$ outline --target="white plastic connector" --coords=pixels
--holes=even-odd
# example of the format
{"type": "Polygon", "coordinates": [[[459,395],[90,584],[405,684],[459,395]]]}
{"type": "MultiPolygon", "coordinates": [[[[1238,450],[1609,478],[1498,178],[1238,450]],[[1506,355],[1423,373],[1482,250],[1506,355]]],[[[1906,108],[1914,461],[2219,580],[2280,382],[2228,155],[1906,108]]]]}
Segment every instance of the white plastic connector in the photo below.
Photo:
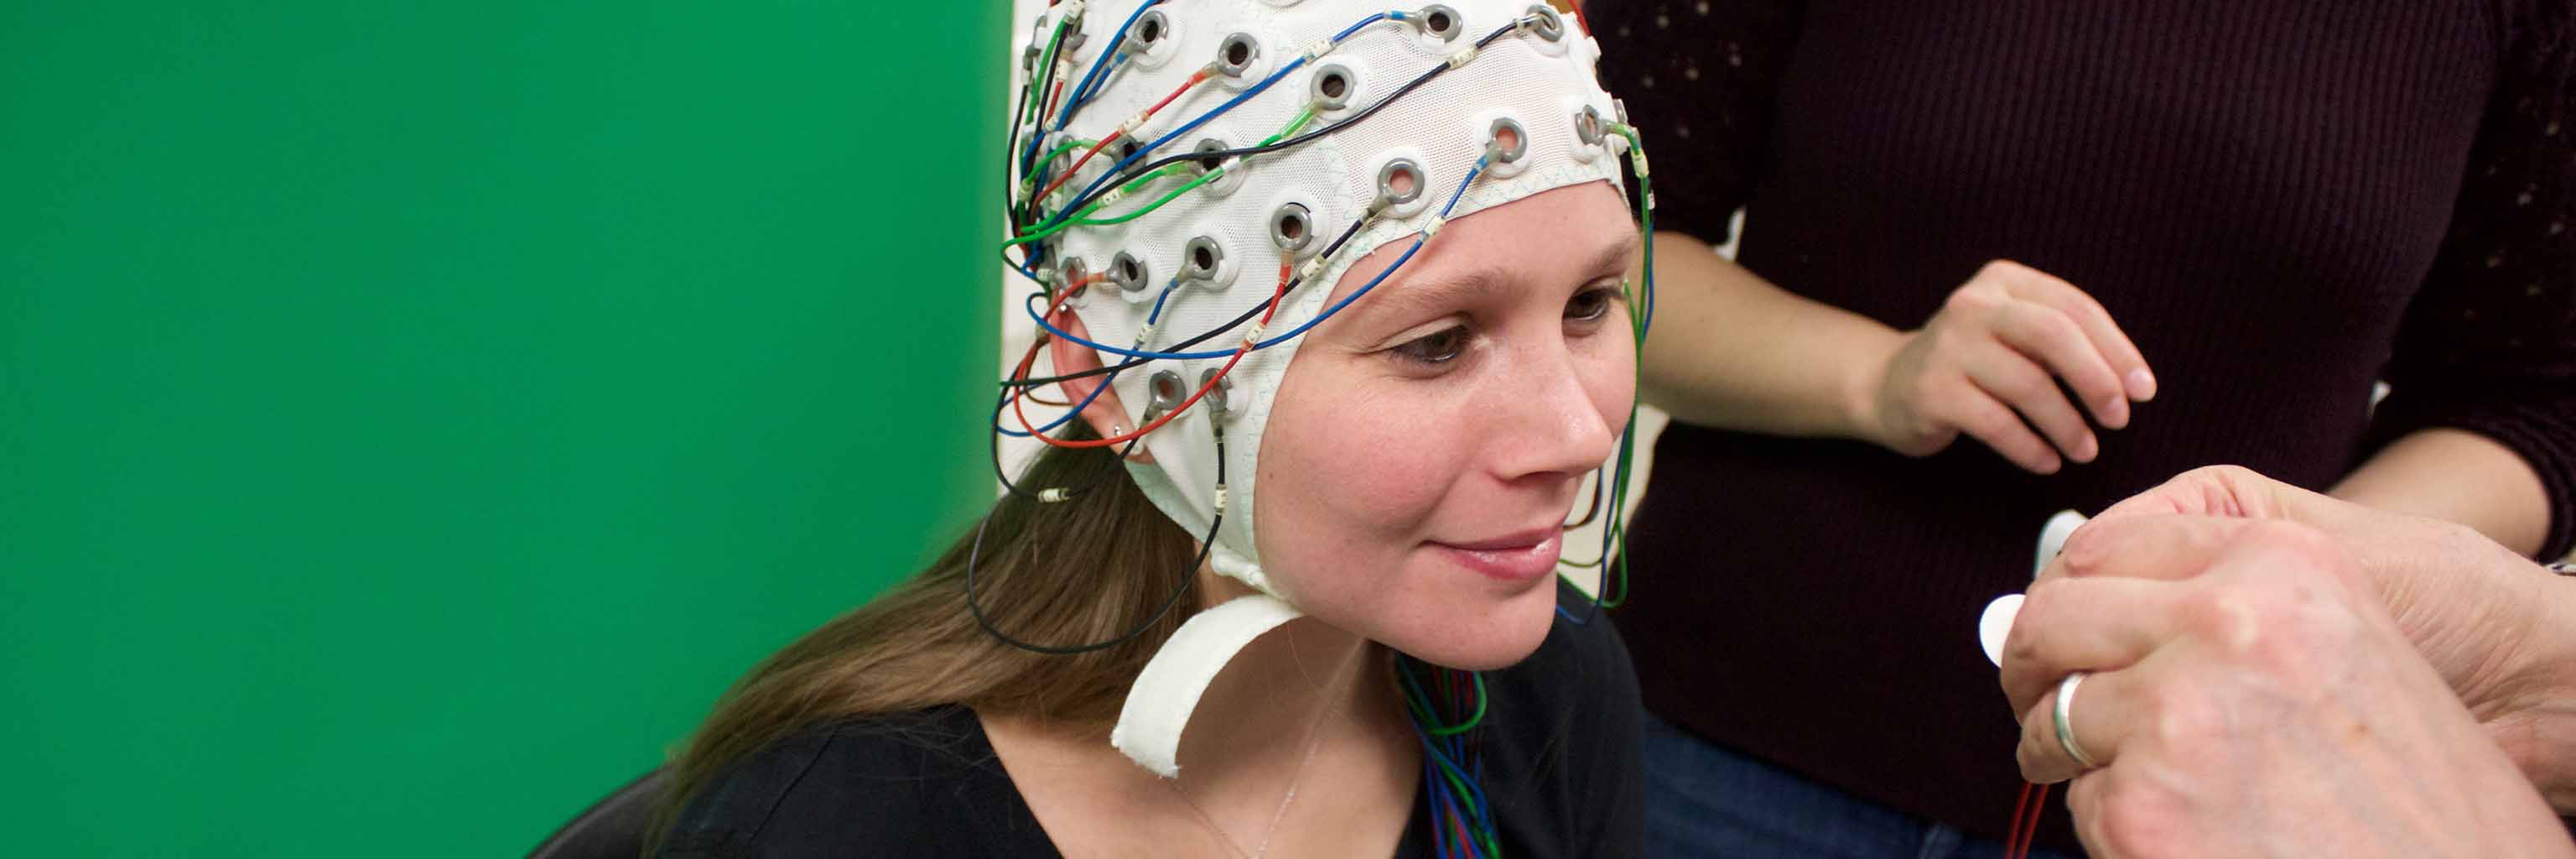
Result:
{"type": "Polygon", "coordinates": [[[1228,494],[1225,483],[1218,483],[1214,485],[1213,510],[1214,514],[1221,516],[1226,511],[1228,494]]]}
{"type": "Polygon", "coordinates": [[[1068,500],[1071,496],[1067,489],[1060,487],[1055,487],[1042,490],[1038,495],[1040,503],[1056,503],[1068,500]]]}
{"type": "Polygon", "coordinates": [[[1116,203],[1122,200],[1127,196],[1128,190],[1125,185],[1103,194],[1096,203],[1096,206],[1105,207],[1116,203]]]}
{"type": "Polygon", "coordinates": [[[1426,240],[1435,237],[1445,225],[1447,218],[1435,217],[1425,224],[1421,231],[1426,240]]]}
{"type": "Polygon", "coordinates": [[[1478,56],[1480,49],[1472,46],[1451,55],[1447,58],[1446,62],[1450,69],[1455,70],[1461,68],[1473,60],[1478,56]]]}
{"type": "Polygon", "coordinates": [[[1324,56],[1337,48],[1338,42],[1330,38],[1323,38],[1313,43],[1304,54],[1306,61],[1310,63],[1324,56]]]}
{"type": "Polygon", "coordinates": [[[1327,267],[1328,260],[1320,255],[1309,260],[1299,271],[1298,278],[1302,283],[1314,283],[1327,267]]]}
{"type": "Polygon", "coordinates": [[[1266,323],[1260,320],[1255,320],[1243,339],[1243,347],[1248,350],[1257,346],[1266,328],[1266,323]]]}

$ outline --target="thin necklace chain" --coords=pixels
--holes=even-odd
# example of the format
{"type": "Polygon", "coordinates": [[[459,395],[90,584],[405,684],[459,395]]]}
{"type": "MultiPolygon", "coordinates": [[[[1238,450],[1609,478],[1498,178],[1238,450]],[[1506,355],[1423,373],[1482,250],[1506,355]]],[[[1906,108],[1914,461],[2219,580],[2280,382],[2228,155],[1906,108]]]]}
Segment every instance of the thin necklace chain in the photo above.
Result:
{"type": "MultiPolygon", "coordinates": [[[[1178,786],[1177,779],[1164,779],[1164,783],[1191,809],[1198,821],[1241,859],[1265,859],[1275,836],[1294,800],[1304,773],[1319,747],[1326,716],[1340,712],[1338,705],[1328,693],[1309,727],[1309,735],[1305,750],[1278,805],[1255,850],[1248,853],[1178,786]]],[[[1364,644],[1359,653],[1353,656],[1353,665],[1365,659],[1366,649],[1364,644]]]]}

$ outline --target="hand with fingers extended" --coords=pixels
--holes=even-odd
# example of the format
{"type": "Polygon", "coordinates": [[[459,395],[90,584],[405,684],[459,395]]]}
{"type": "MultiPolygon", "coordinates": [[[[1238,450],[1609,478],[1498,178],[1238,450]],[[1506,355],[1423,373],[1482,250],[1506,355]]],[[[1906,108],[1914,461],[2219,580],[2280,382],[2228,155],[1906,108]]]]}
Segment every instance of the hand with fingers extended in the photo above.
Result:
{"type": "Polygon", "coordinates": [[[2100,442],[2083,412],[2102,427],[2117,429],[2129,424],[2131,403],[2153,398],[2157,382],[2139,351],[2098,302],[2066,281],[2016,263],[1996,260],[1952,293],[1925,326],[1906,334],[1886,358],[1860,408],[1862,432],[1872,441],[1909,456],[1927,456],[1947,448],[1961,433],[1977,438],[2017,465],[2039,474],[2056,473],[2066,459],[2087,463],[2098,455],[2100,442]],[[2068,389],[2083,401],[2081,410],[2064,394],[2068,389]]]}
{"type": "Polygon", "coordinates": [[[2029,592],[2004,648],[2002,684],[2024,728],[2017,754],[2026,777],[2041,782],[2075,779],[2066,796],[2088,849],[2106,857],[2232,856],[2576,857],[2576,848],[2532,786],[2382,605],[2379,585],[2329,532],[2302,524],[2201,515],[2138,515],[2137,509],[2088,522],[2029,592]]]}

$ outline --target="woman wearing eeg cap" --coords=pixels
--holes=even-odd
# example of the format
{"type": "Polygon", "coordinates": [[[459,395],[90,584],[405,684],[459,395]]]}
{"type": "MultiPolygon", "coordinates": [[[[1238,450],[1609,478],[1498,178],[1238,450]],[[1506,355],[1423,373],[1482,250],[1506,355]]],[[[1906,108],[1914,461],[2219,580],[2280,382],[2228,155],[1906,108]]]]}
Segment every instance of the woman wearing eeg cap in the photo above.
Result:
{"type": "Polygon", "coordinates": [[[996,431],[1040,434],[1050,445],[982,524],[916,578],[774,655],[732,688],[676,765],[674,812],[661,855],[1623,856],[1638,853],[1641,824],[1633,684],[1625,651],[1593,598],[1556,582],[1565,520],[1579,515],[1587,476],[1623,449],[1652,286],[1624,280],[1641,238],[1618,180],[1644,158],[1592,73],[1595,50],[1576,22],[1539,5],[1479,0],[1397,9],[1339,0],[1060,4],[1041,19],[1025,59],[1034,79],[1010,120],[1010,249],[1032,280],[1053,379],[1023,362],[996,399],[996,431]],[[1021,418],[1020,395],[1057,390],[1076,406],[1059,427],[1021,418]]]}

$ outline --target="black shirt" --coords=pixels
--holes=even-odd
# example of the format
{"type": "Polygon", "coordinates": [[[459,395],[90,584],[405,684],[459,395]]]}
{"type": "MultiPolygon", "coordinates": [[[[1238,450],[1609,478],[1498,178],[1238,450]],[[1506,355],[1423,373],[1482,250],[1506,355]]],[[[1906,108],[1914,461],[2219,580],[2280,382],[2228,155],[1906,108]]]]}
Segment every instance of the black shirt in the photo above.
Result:
{"type": "MultiPolygon", "coordinates": [[[[2022,783],[2013,755],[2020,733],[1972,632],[1987,602],[2029,585],[2031,553],[2044,521],[2061,508],[2093,512],[2196,466],[2230,463],[2322,491],[2390,439],[2433,426],[2471,430],[2514,450],[2536,473],[2553,507],[2545,558],[2576,546],[2576,3],[2569,0],[2132,0],[2083,4],[2047,0],[1591,0],[1583,10],[1602,43],[1601,79],[1625,104],[1654,159],[1655,226],[1719,241],[1739,206],[1746,214],[1738,261],[1785,290],[1910,331],[1990,259],[2012,259],[2064,278],[2097,298],[2150,362],[2161,389],[2124,430],[2102,433],[2099,459],[2046,477],[2022,472],[1971,437],[1921,460],[1848,439],[1776,437],[1675,423],[1661,436],[1626,555],[1646,597],[1621,612],[1650,709],[1679,727],[1878,803],[1999,839],[2022,783]],[[2372,412],[2374,378],[2394,391],[2372,412]]],[[[1728,337],[1725,328],[1658,327],[1656,339],[1728,337]]],[[[2045,848],[2074,842],[2056,812],[2045,848]]]]}
{"type": "MultiPolygon", "coordinates": [[[[686,806],[662,854],[673,859],[747,859],[751,857],[843,857],[1059,856],[998,759],[972,710],[945,706],[835,722],[799,733],[736,765],[686,806]]],[[[1486,789],[1505,854],[1519,859],[1626,857],[1642,854],[1643,803],[1639,739],[1640,703],[1627,651],[1605,613],[1580,627],[1560,617],[1539,649],[1523,663],[1487,675],[1489,706],[1482,729],[1486,789]]],[[[1432,856],[1429,807],[1419,794],[1394,856],[1432,856]]],[[[1585,614],[1586,597],[1560,585],[1560,602],[1578,617],[1585,614]]]]}

